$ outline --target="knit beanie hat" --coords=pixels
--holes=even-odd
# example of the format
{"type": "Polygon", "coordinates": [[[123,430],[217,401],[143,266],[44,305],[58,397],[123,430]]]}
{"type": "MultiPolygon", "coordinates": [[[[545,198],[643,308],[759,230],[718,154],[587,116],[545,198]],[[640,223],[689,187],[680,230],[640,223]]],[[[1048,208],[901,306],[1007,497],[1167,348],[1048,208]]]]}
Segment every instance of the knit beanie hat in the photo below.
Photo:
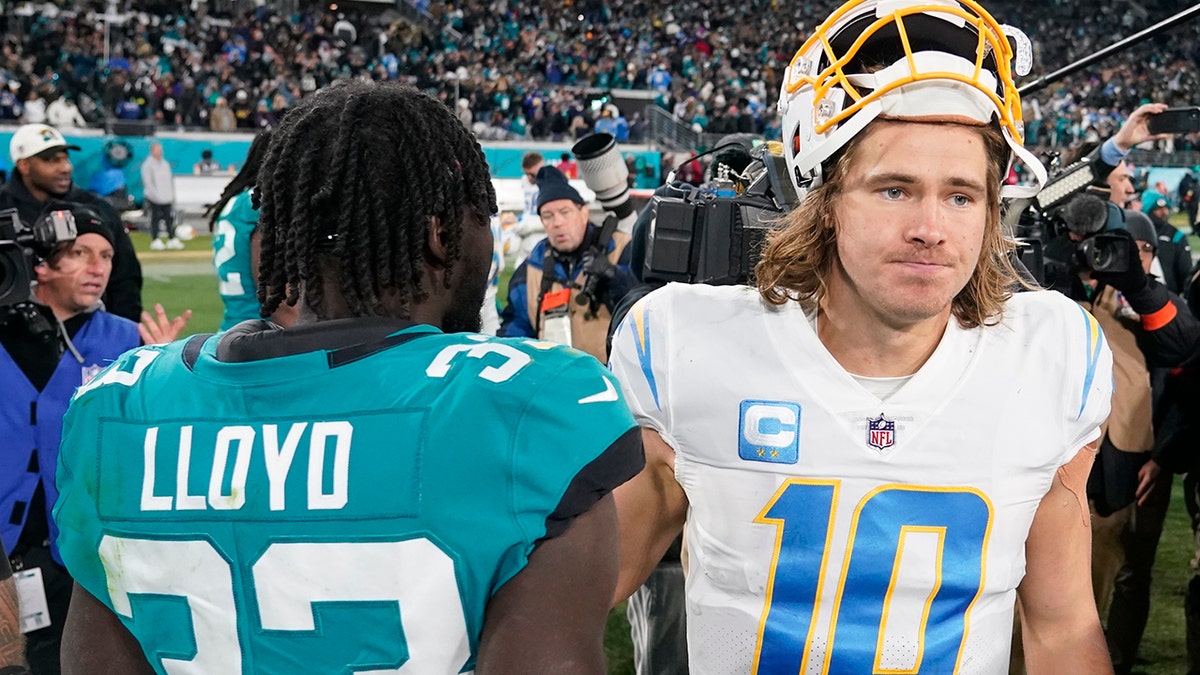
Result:
{"type": "Polygon", "coordinates": [[[1136,210],[1126,209],[1126,228],[1135,240],[1149,243],[1157,247],[1158,239],[1156,231],[1148,216],[1136,210]]]}
{"type": "Polygon", "coordinates": [[[536,205],[539,213],[544,204],[558,200],[567,199],[581,205],[586,203],[578,191],[570,185],[566,176],[558,168],[551,166],[543,166],[539,171],[536,177],[536,181],[538,188],[538,193],[536,205]]]}

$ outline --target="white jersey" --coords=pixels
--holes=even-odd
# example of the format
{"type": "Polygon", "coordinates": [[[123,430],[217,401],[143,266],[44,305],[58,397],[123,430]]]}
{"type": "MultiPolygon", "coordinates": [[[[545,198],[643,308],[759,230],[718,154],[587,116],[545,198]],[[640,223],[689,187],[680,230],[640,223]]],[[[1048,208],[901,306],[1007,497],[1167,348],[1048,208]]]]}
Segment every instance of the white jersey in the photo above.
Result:
{"type": "Polygon", "coordinates": [[[614,339],[611,365],[641,426],[656,429],[676,453],[676,477],[690,501],[685,536],[688,548],[687,607],[690,665],[693,674],[926,672],[1007,673],[1016,586],[1024,576],[1024,546],[1034,514],[1060,467],[1097,436],[1112,393],[1111,355],[1095,320],[1067,297],[1051,292],[1020,293],[1008,301],[1001,324],[965,331],[953,319],[938,347],[923,367],[885,403],[865,389],[826,351],[797,302],[778,308],[763,303],[753,288],[670,285],[646,297],[630,312],[614,339]]]}
{"type": "Polygon", "coordinates": [[[539,192],[539,187],[536,183],[530,183],[528,179],[522,178],[521,184],[524,207],[516,226],[515,233],[524,236],[537,235],[539,239],[544,234],[544,227],[538,213],[537,203],[539,192]]]}

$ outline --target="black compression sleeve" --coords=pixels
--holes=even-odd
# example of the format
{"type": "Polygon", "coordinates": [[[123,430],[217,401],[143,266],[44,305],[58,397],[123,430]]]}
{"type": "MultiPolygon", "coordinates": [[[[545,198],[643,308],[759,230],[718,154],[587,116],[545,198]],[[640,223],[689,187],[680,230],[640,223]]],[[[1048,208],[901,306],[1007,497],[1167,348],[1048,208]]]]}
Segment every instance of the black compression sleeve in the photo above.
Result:
{"type": "Polygon", "coordinates": [[[640,427],[633,427],[615,441],[599,456],[582,469],[572,480],[557,507],[546,519],[546,534],[538,543],[561,535],[570,525],[574,518],[584,513],[607,494],[639,473],[645,464],[640,427]]]}

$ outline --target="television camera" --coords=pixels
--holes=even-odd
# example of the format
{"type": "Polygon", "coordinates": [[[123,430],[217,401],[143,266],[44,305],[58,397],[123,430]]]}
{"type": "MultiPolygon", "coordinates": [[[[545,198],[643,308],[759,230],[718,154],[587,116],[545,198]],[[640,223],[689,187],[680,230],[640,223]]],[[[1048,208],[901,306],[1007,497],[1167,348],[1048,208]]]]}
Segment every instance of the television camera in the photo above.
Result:
{"type": "Polygon", "coordinates": [[[46,212],[29,226],[22,222],[16,209],[6,209],[0,212],[0,309],[28,303],[31,299],[35,276],[34,267],[42,259],[49,258],[59,243],[76,239],[77,232],[75,218],[68,209],[53,209],[46,212]]]}

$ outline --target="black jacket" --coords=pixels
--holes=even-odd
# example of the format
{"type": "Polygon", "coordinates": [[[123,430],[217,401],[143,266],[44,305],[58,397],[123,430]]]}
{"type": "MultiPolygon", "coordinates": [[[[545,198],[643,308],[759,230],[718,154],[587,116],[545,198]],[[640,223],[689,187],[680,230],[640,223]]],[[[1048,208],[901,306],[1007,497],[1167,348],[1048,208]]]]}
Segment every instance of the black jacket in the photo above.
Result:
{"type": "Polygon", "coordinates": [[[1125,297],[1133,310],[1143,317],[1143,329],[1135,331],[1139,347],[1151,368],[1174,368],[1163,381],[1154,412],[1155,444],[1152,456],[1157,463],[1172,472],[1185,473],[1200,468],[1200,456],[1195,449],[1196,434],[1200,432],[1200,415],[1196,414],[1200,401],[1200,321],[1180,298],[1155,281],[1151,281],[1145,290],[1125,297]],[[1147,317],[1161,317],[1150,326],[1145,325],[1147,317]]]}
{"type": "Polygon", "coordinates": [[[1172,225],[1147,213],[1158,234],[1157,250],[1156,254],[1163,268],[1164,276],[1163,282],[1171,292],[1180,295],[1185,294],[1189,280],[1192,266],[1191,252],[1186,236],[1172,225]]]}
{"type": "MultiPolygon", "coordinates": [[[[85,206],[96,212],[113,234],[114,247],[113,268],[108,284],[102,299],[108,312],[139,323],[142,310],[141,294],[143,279],[141,268],[131,241],[122,224],[119,214],[108,202],[74,185],[61,201],[85,206]]],[[[16,208],[23,223],[32,224],[42,213],[45,204],[36,200],[25,187],[19,174],[14,167],[10,180],[0,190],[0,209],[16,208]]]]}
{"type": "Polygon", "coordinates": [[[1155,280],[1151,280],[1146,288],[1135,295],[1126,294],[1125,298],[1134,312],[1142,316],[1144,324],[1147,317],[1153,315],[1165,317],[1161,324],[1156,322],[1153,328],[1146,326],[1136,333],[1138,345],[1150,367],[1174,368],[1179,366],[1192,367],[1200,366],[1200,320],[1191,311],[1184,301],[1155,280]],[[1173,309],[1167,309],[1167,305],[1173,305],[1173,309]]]}

